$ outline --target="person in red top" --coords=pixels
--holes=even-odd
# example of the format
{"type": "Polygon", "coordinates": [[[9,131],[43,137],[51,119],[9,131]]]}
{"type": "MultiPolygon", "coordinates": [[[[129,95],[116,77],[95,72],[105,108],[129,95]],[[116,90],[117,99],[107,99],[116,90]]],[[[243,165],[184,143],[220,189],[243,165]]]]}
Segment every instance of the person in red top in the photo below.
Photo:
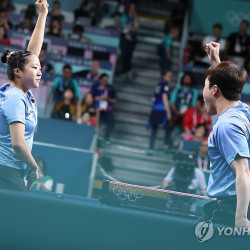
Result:
{"type": "Polygon", "coordinates": [[[191,135],[194,131],[195,127],[199,124],[204,124],[208,126],[211,125],[211,116],[209,116],[204,106],[204,102],[203,97],[201,94],[197,99],[196,104],[196,106],[189,108],[185,114],[183,120],[183,126],[185,133],[191,135]]]}

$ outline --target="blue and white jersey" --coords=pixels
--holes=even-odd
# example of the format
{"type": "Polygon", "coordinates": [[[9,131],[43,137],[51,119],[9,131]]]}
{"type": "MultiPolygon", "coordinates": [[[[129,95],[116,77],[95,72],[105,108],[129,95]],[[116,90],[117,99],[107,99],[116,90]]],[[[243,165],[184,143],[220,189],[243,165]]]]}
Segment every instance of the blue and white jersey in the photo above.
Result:
{"type": "Polygon", "coordinates": [[[235,174],[229,165],[238,157],[247,157],[250,165],[250,107],[240,101],[238,106],[231,107],[222,113],[218,118],[209,137],[208,144],[208,154],[210,158],[210,174],[207,191],[207,195],[210,197],[221,198],[236,196],[236,189],[235,184],[236,178],[235,174]]]}
{"type": "Polygon", "coordinates": [[[164,101],[163,103],[162,95],[165,94],[169,95],[169,86],[167,82],[163,80],[156,85],[155,90],[154,97],[153,110],[165,110],[164,101]]]}
{"type": "Polygon", "coordinates": [[[9,128],[9,124],[15,122],[19,122],[25,125],[25,139],[31,151],[32,149],[34,132],[37,125],[37,105],[35,100],[30,90],[25,94],[22,90],[14,86],[9,86],[11,84],[7,83],[0,88],[0,165],[1,165],[18,169],[26,169],[26,164],[18,158],[12,146],[11,140],[11,136],[9,128]]]}

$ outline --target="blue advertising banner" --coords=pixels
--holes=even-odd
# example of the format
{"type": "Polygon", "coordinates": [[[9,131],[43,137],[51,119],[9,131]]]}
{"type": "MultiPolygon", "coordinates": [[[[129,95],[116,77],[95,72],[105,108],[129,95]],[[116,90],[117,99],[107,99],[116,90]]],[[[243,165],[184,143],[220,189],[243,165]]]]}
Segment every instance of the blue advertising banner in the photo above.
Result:
{"type": "Polygon", "coordinates": [[[34,136],[34,140],[39,142],[59,145],[67,147],[71,147],[89,150],[91,149],[91,147],[95,133],[95,127],[86,125],[80,125],[73,122],[64,121],[52,119],[40,118],[39,117],[37,130],[34,136]]]}
{"type": "MultiPolygon", "coordinates": [[[[72,47],[79,48],[87,50],[96,51],[107,52],[115,54],[117,53],[117,48],[109,46],[104,46],[96,44],[90,43],[83,43],[83,42],[72,39],[68,39],[60,38],[52,36],[45,36],[45,43],[47,39],[51,44],[66,47],[72,47]]],[[[8,37],[14,40],[19,40],[19,44],[12,44],[14,45],[23,46],[27,44],[22,42],[27,41],[31,38],[30,37],[31,33],[29,34],[28,34],[21,32],[8,30],[8,37]]]]}
{"type": "Polygon", "coordinates": [[[60,193],[83,196],[87,196],[89,187],[90,176],[94,154],[89,152],[81,152],[73,150],[39,145],[36,145],[34,142],[32,153],[34,157],[41,157],[43,160],[45,162],[48,174],[53,180],[53,191],[58,191],[58,187],[60,187],[60,193]]]}

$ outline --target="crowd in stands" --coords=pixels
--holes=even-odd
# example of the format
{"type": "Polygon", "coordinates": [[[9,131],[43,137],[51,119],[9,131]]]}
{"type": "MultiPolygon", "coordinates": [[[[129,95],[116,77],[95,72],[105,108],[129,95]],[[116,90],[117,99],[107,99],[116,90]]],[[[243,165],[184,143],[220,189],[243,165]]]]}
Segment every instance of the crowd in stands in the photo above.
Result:
{"type": "Polygon", "coordinates": [[[197,42],[193,42],[191,41],[186,49],[187,54],[184,62],[187,63],[193,62],[195,66],[202,66],[206,67],[211,65],[211,63],[206,56],[204,49],[205,45],[210,41],[214,41],[220,43],[220,57],[224,60],[228,60],[232,61],[238,65],[246,68],[247,71],[249,71],[250,59],[249,54],[250,56],[250,37],[247,32],[248,32],[249,24],[248,20],[242,20],[239,26],[238,32],[230,33],[227,38],[220,37],[222,33],[223,29],[223,25],[219,23],[215,23],[212,28],[212,34],[205,36],[201,43],[197,42]]]}
{"type": "MultiPolygon", "coordinates": [[[[53,83],[52,92],[54,103],[54,108],[52,113],[52,117],[58,119],[77,122],[78,124],[82,124],[96,126],[100,123],[102,123],[106,125],[105,139],[109,139],[114,127],[115,120],[113,114],[113,107],[116,102],[115,88],[108,84],[108,75],[104,73],[99,75],[100,66],[98,61],[93,61],[92,70],[85,72],[85,77],[94,80],[95,82],[88,93],[87,92],[83,98],[76,79],[72,77],[72,70],[70,65],[65,65],[63,68],[62,76],[55,78],[53,83]]],[[[83,75],[83,72],[79,73],[83,75]]]]}

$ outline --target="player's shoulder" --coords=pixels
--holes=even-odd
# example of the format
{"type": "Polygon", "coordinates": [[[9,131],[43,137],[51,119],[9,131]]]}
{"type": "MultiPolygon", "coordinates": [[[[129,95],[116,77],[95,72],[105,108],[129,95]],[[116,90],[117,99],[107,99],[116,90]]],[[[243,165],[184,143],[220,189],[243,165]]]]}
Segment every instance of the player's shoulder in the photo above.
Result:
{"type": "Polygon", "coordinates": [[[24,100],[24,101],[26,100],[26,96],[24,92],[20,89],[14,86],[8,86],[8,88],[2,89],[1,93],[4,97],[4,99],[13,100],[17,101],[18,100],[24,100]]]}
{"type": "Polygon", "coordinates": [[[214,127],[216,131],[217,130],[225,130],[223,131],[229,130],[233,130],[236,128],[240,128],[244,129],[246,124],[248,124],[250,120],[250,110],[248,106],[244,104],[241,104],[239,107],[228,110],[226,113],[221,115],[221,117],[219,117],[214,127]]]}

